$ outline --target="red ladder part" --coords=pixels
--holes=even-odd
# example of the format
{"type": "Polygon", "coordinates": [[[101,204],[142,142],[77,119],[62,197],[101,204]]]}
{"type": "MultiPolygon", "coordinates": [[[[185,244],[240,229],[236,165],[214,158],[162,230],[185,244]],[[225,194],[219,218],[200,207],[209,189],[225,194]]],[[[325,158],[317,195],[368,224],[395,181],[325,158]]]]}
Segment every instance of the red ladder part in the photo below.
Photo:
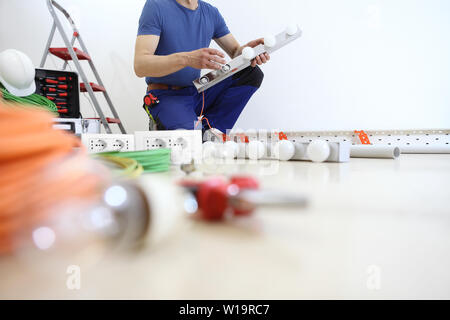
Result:
{"type": "MultiPolygon", "coordinates": [[[[63,71],[67,67],[69,62],[73,63],[80,77],[80,82],[86,84],[79,87],[81,92],[87,92],[86,87],[93,87],[93,90],[88,90],[88,92],[94,108],[99,116],[106,133],[113,133],[108,123],[117,123],[122,134],[127,133],[112,102],[106,89],[103,85],[99,74],[96,68],[85,44],[72,18],[66,10],[54,0],[46,0],[47,6],[53,21],[53,25],[49,35],[42,59],[39,67],[44,68],[47,57],[51,54],[65,61],[62,67],[63,71]],[[113,118],[106,118],[104,113],[96,96],[92,91],[99,91],[103,93],[107,105],[112,113],[113,118]],[[80,60],[88,61],[89,67],[96,79],[95,81],[98,85],[89,82],[80,60]],[[70,40],[57,12],[58,10],[67,20],[73,32],[72,40],[70,40]],[[57,31],[59,33],[64,43],[64,47],[52,47],[52,43],[57,31]],[[80,45],[77,49],[74,45],[76,41],[80,45]],[[73,58],[71,55],[73,52],[73,58]]],[[[60,79],[47,79],[46,83],[56,89],[69,89],[66,83],[60,79]]],[[[57,101],[62,99],[49,96],[52,100],[57,101]]]]}
{"type": "MultiPolygon", "coordinates": [[[[61,47],[59,48],[49,48],[49,52],[54,55],[66,61],[72,60],[72,58],[69,52],[68,48],[61,47]]],[[[77,48],[73,48],[78,59],[81,60],[91,60],[90,56],[77,48]]]]}
{"type": "MultiPolygon", "coordinates": [[[[104,87],[94,83],[90,82],[90,86],[91,86],[94,92],[104,92],[107,90],[104,87]]],[[[80,83],[80,92],[87,92],[86,85],[84,83],[80,83]]]]}
{"type": "MultiPolygon", "coordinates": [[[[119,119],[107,117],[105,118],[108,123],[112,123],[117,124],[121,123],[121,120],[119,119]]],[[[93,120],[102,120],[99,118],[86,118],[84,119],[93,120]]]]}

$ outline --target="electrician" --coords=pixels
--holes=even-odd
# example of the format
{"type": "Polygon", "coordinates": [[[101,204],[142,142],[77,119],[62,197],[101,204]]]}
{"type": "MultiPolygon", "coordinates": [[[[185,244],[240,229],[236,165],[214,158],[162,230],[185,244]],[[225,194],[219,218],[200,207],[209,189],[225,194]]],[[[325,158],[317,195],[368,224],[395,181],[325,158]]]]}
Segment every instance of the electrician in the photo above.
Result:
{"type": "Polygon", "coordinates": [[[257,56],[252,62],[251,66],[239,72],[205,91],[204,95],[198,93],[192,81],[200,77],[200,69],[221,69],[221,64],[226,64],[224,52],[209,48],[212,39],[232,58],[240,55],[245,47],[254,47],[264,43],[263,39],[258,39],[241,46],[231,33],[218,9],[202,0],[147,0],[141,15],[135,49],[134,69],[137,77],[146,77],[148,102],[154,102],[147,106],[148,115],[156,122],[158,130],[195,129],[197,124],[205,130],[209,127],[217,129],[224,133],[233,127],[249,100],[261,85],[264,75],[258,66],[268,61],[270,57],[267,53],[257,56]],[[202,113],[203,117],[200,124],[198,120],[202,113]]]}

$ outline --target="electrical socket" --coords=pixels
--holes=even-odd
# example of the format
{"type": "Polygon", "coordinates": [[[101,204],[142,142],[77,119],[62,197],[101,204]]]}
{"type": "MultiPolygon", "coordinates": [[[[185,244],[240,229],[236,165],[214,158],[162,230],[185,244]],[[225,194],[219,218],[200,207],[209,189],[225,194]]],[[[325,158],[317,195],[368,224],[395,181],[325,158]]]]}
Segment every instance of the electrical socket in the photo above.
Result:
{"type": "Polygon", "coordinates": [[[172,150],[171,157],[172,164],[182,164],[189,163],[193,160],[197,163],[202,161],[202,130],[174,130],[172,131],[149,131],[135,132],[135,136],[136,150],[141,151],[162,148],[168,148],[172,150]]]}
{"type": "Polygon", "coordinates": [[[109,152],[116,151],[134,151],[135,141],[134,135],[108,134],[82,134],[81,138],[83,143],[87,148],[89,153],[109,152]]]}

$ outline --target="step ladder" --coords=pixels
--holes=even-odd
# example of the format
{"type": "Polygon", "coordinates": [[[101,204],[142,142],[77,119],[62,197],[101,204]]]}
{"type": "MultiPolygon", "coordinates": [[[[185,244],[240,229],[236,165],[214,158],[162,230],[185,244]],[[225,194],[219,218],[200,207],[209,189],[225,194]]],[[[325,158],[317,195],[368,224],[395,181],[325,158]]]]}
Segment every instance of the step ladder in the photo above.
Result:
{"type": "Polygon", "coordinates": [[[74,22],[66,10],[54,0],[46,0],[48,8],[53,19],[53,24],[47,44],[41,61],[40,68],[44,67],[48,55],[51,54],[63,60],[64,64],[62,70],[66,70],[69,60],[73,62],[78,73],[82,81],[80,84],[80,92],[87,92],[100,118],[102,125],[107,133],[112,133],[109,124],[117,124],[122,134],[126,134],[125,129],[96,69],[78,30],[74,22]],[[70,41],[64,30],[60,20],[57,15],[55,8],[61,12],[68,20],[73,30],[72,40],[70,41]],[[102,92],[111,112],[114,118],[110,118],[106,117],[101,108],[97,98],[94,92],[102,92]],[[96,79],[97,83],[89,82],[80,62],[83,60],[87,61],[96,79]],[[51,46],[56,30],[58,30],[66,46],[58,49],[51,46]],[[74,47],[76,39],[82,50],[74,47]]]}

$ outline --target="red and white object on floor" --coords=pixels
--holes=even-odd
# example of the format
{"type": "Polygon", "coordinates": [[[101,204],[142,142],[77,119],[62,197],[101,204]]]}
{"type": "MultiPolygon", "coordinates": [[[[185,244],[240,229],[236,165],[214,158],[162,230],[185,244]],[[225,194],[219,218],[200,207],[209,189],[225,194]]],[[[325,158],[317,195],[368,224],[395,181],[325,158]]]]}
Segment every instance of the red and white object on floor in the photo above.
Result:
{"type": "Polygon", "coordinates": [[[183,180],[180,184],[194,194],[197,204],[198,209],[197,214],[202,220],[211,221],[221,221],[230,216],[250,216],[258,207],[277,206],[291,206],[299,208],[304,208],[307,204],[307,199],[303,195],[295,194],[290,194],[273,190],[264,190],[260,188],[260,184],[258,180],[250,176],[234,176],[228,180],[223,177],[215,177],[202,181],[183,180]]]}

